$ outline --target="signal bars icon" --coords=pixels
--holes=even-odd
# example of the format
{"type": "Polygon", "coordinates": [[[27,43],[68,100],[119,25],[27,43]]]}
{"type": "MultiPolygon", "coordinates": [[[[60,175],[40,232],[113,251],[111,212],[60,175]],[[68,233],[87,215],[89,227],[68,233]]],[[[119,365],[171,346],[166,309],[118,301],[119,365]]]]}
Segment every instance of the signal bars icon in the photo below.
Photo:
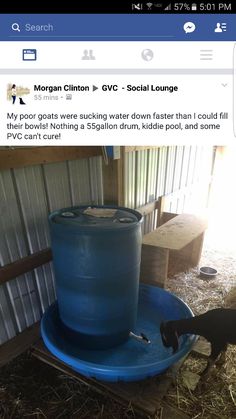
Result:
{"type": "Polygon", "coordinates": [[[170,4],[163,10],[168,11],[172,10],[171,9],[171,4],[170,4]]]}

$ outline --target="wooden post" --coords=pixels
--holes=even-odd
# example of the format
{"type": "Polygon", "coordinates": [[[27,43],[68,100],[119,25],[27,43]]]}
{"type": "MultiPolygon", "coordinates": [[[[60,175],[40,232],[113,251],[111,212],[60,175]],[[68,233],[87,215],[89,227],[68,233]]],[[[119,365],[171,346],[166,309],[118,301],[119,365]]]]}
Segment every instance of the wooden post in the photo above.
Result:
{"type": "Polygon", "coordinates": [[[118,205],[118,160],[108,159],[108,164],[103,163],[103,176],[104,198],[104,204],[109,205],[118,205]]]}
{"type": "Polygon", "coordinates": [[[124,168],[125,148],[123,145],[120,149],[120,159],[108,159],[108,165],[104,161],[103,168],[104,195],[104,204],[109,205],[115,205],[124,206],[125,201],[124,196],[124,168]]]}
{"type": "Polygon", "coordinates": [[[157,227],[161,226],[162,224],[162,216],[164,209],[165,201],[165,197],[163,196],[159,196],[158,201],[158,206],[157,223],[157,227]]]}
{"type": "Polygon", "coordinates": [[[118,162],[118,203],[120,206],[124,206],[125,204],[125,148],[123,145],[120,149],[120,158],[118,162]]]}

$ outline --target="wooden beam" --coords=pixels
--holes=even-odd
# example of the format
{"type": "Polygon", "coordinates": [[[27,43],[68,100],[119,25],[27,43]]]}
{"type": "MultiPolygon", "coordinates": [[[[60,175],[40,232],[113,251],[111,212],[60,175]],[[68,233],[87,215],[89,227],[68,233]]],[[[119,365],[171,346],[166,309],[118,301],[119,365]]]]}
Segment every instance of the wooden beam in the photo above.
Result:
{"type": "Polygon", "coordinates": [[[135,209],[139,212],[144,216],[149,214],[153,212],[157,209],[158,209],[159,205],[159,201],[157,200],[154,201],[135,209]]]}
{"type": "Polygon", "coordinates": [[[18,335],[0,346],[0,367],[1,367],[9,362],[13,359],[21,354],[26,350],[40,338],[40,323],[38,322],[26,329],[18,335]]]}
{"type": "Polygon", "coordinates": [[[172,213],[164,211],[162,212],[161,221],[161,225],[163,225],[164,224],[178,215],[180,215],[176,213],[172,213]]]}
{"type": "Polygon", "coordinates": [[[161,226],[162,222],[162,217],[164,209],[165,203],[165,197],[163,196],[159,196],[158,201],[158,208],[157,223],[157,227],[161,226]]]}
{"type": "Polygon", "coordinates": [[[118,205],[123,206],[124,206],[125,202],[125,148],[126,147],[122,146],[120,148],[120,158],[118,161],[118,176],[117,180],[118,184],[118,205]]]}
{"type": "Polygon", "coordinates": [[[139,151],[151,149],[156,149],[161,147],[159,146],[125,146],[125,152],[130,152],[139,151]]]}
{"type": "Polygon", "coordinates": [[[113,205],[124,206],[124,169],[125,147],[121,145],[120,150],[120,159],[108,159],[108,164],[104,163],[103,168],[104,193],[104,203],[108,205],[108,204],[113,205]]]}
{"type": "Polygon", "coordinates": [[[52,259],[52,253],[50,248],[48,248],[18,260],[12,263],[6,265],[0,268],[0,285],[8,281],[28,272],[42,265],[51,261],[52,259]]]}
{"type": "Polygon", "coordinates": [[[70,147],[58,146],[52,146],[48,147],[36,147],[24,148],[22,147],[10,149],[0,149],[0,170],[5,170],[13,168],[17,168],[41,164],[57,162],[76,159],[93,157],[95,156],[102,155],[102,150],[101,146],[80,146],[76,147],[72,146],[70,147]]]}
{"type": "Polygon", "coordinates": [[[118,160],[108,159],[108,164],[103,163],[103,179],[104,199],[104,204],[109,205],[118,205],[118,160]]]}

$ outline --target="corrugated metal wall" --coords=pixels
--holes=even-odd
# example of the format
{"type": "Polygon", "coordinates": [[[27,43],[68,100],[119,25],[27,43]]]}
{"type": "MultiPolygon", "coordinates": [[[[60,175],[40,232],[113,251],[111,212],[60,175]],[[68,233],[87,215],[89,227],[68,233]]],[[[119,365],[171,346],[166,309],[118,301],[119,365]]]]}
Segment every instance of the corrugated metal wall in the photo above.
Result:
{"type": "MultiPolygon", "coordinates": [[[[9,170],[0,172],[0,267],[28,255],[50,246],[50,239],[47,219],[49,212],[62,207],[84,204],[103,204],[102,157],[93,157],[93,158],[27,167],[20,169],[9,170]]],[[[55,300],[54,274],[51,262],[27,274],[0,286],[0,344],[6,341],[38,320],[47,307],[55,300]]]]}
{"type": "MultiPolygon", "coordinates": [[[[125,205],[132,208],[137,208],[150,202],[163,195],[167,195],[166,200],[165,211],[176,213],[189,212],[195,213],[206,207],[212,166],[213,152],[213,147],[209,146],[170,146],[144,150],[139,150],[125,153],[125,205]]],[[[145,216],[143,227],[143,232],[146,233],[150,231],[155,227],[157,213],[145,216]]]]}

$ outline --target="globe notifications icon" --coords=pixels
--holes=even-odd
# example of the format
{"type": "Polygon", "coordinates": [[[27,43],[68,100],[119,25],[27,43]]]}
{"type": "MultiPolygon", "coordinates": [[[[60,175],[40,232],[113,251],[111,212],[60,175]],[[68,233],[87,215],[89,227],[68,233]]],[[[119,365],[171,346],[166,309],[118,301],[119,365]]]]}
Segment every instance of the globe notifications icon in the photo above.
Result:
{"type": "Polygon", "coordinates": [[[143,50],[141,55],[142,55],[143,60],[147,61],[151,61],[153,59],[154,55],[153,51],[150,49],[145,49],[143,50]]]}

